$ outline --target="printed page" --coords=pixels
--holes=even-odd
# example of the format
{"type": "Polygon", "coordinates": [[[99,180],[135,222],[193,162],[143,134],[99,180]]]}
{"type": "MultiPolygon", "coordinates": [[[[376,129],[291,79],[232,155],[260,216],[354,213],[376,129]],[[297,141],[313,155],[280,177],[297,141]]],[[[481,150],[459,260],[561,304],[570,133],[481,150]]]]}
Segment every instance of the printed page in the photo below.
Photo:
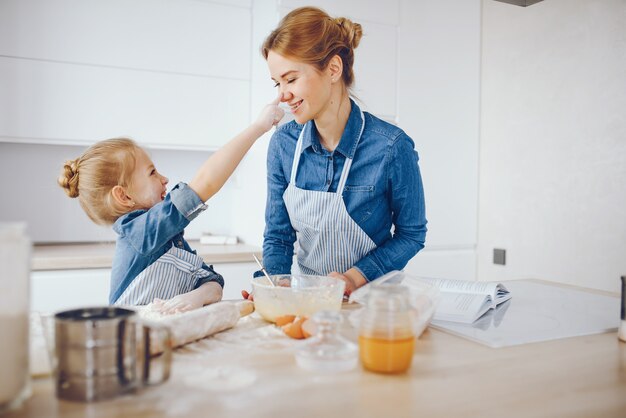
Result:
{"type": "Polygon", "coordinates": [[[496,299],[496,291],[499,284],[494,282],[477,282],[461,280],[440,279],[430,278],[419,278],[422,280],[439,288],[441,292],[473,293],[476,294],[490,295],[492,299],[496,299]]]}
{"type": "Polygon", "coordinates": [[[493,300],[496,306],[508,300],[512,297],[511,293],[502,284],[498,283],[496,287],[495,296],[493,300]]]}
{"type": "Polygon", "coordinates": [[[489,295],[466,293],[442,292],[433,319],[436,320],[457,322],[470,324],[480,317],[492,307],[492,301],[489,295]]]}

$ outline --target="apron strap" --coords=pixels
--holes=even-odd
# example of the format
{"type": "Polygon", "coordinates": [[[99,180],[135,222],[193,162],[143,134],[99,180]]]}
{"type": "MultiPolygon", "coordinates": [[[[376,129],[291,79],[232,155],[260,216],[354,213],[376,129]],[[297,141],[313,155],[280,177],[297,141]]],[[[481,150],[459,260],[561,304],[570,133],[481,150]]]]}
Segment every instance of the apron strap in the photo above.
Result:
{"type": "Polygon", "coordinates": [[[296,148],[292,165],[290,183],[295,186],[296,174],[301,154],[302,148],[303,135],[306,128],[306,123],[299,136],[297,141],[296,148]]]}
{"type": "MultiPolygon", "coordinates": [[[[290,183],[295,186],[296,175],[302,150],[303,137],[306,127],[310,121],[303,128],[299,135],[292,165],[290,183]]],[[[346,158],[338,186],[337,190],[337,194],[342,195],[345,187],[353,159],[351,158],[346,158]]],[[[354,148],[356,150],[364,129],[365,121],[363,111],[359,109],[362,123],[360,129],[354,148]]]]}

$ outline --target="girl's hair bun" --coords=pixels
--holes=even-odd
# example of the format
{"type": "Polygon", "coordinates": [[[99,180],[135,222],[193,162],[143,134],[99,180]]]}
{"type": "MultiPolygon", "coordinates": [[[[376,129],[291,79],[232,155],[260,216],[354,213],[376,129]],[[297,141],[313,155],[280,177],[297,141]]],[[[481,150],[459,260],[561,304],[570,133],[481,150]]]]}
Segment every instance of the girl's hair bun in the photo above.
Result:
{"type": "Polygon", "coordinates": [[[79,196],[79,191],[78,186],[79,180],[78,165],[78,160],[67,160],[64,165],[62,172],[58,179],[58,183],[65,191],[68,196],[72,198],[75,198],[79,196]]]}

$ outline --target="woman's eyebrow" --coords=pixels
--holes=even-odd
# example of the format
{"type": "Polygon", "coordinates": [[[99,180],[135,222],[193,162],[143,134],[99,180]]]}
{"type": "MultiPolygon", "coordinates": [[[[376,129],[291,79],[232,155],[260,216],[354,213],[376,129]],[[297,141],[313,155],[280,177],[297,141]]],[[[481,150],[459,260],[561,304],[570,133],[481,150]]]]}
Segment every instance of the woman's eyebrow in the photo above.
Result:
{"type": "MultiPolygon", "coordinates": [[[[291,74],[292,73],[297,73],[297,70],[290,70],[282,74],[279,78],[284,79],[286,76],[291,74]]],[[[273,77],[272,80],[276,81],[273,77]]]]}

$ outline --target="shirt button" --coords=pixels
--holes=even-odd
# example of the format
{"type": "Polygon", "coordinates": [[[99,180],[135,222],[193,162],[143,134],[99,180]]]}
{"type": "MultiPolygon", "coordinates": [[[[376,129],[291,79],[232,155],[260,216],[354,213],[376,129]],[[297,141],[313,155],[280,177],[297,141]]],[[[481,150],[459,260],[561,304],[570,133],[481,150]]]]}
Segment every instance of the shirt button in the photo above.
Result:
{"type": "Polygon", "coordinates": [[[331,181],[329,180],[327,180],[326,184],[329,185],[331,184],[331,181]]]}
{"type": "Polygon", "coordinates": [[[329,156],[329,160],[332,161],[333,159],[333,157],[331,156],[329,156]]]}

